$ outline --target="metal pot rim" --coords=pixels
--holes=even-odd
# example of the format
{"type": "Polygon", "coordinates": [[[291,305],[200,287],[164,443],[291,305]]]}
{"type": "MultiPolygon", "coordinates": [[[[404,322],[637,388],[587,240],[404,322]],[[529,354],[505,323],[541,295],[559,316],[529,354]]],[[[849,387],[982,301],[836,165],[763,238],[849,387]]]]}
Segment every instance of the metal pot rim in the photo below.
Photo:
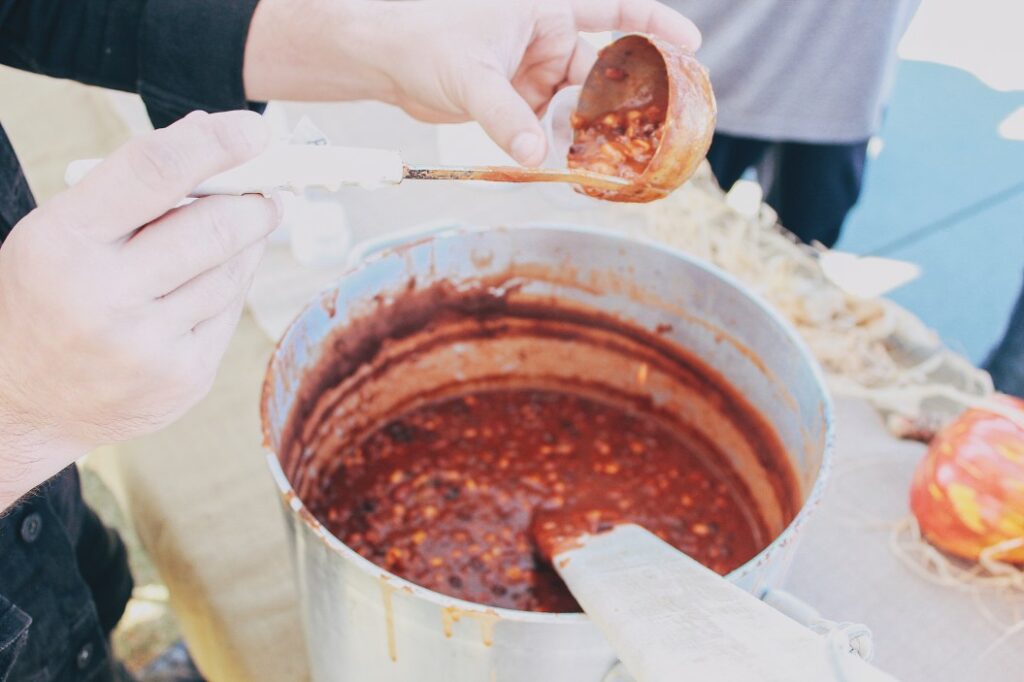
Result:
{"type": "Polygon", "coordinates": [[[315,295],[296,317],[279,340],[270,359],[262,389],[261,418],[264,435],[264,450],[268,465],[284,504],[301,519],[302,525],[329,548],[357,566],[363,573],[386,582],[395,588],[443,607],[454,607],[461,611],[493,614],[504,620],[528,623],[579,623],[588,621],[586,613],[555,613],[524,611],[486,605],[459,599],[425,588],[389,572],[360,555],[339,540],[322,525],[305,506],[290,484],[270,443],[268,422],[266,413],[271,373],[268,368],[278,358],[300,320],[329,293],[335,291],[352,273],[369,267],[395,252],[429,240],[446,239],[463,235],[506,230],[532,230],[542,232],[558,232],[602,238],[630,245],[654,249],[714,275],[752,300],[769,321],[780,327],[805,365],[809,368],[821,398],[825,428],[821,463],[812,486],[794,518],[763,550],[741,566],[724,576],[733,581],[738,581],[769,560],[773,553],[790,542],[797,531],[820,501],[830,470],[835,435],[833,402],[827,389],[823,373],[816,359],[791,323],[758,294],[721,268],[682,251],[650,239],[611,230],[578,225],[542,222],[530,222],[513,226],[432,225],[430,230],[423,232],[406,232],[404,241],[386,240],[389,246],[379,251],[364,249],[365,258],[346,269],[335,282],[315,295]]]}

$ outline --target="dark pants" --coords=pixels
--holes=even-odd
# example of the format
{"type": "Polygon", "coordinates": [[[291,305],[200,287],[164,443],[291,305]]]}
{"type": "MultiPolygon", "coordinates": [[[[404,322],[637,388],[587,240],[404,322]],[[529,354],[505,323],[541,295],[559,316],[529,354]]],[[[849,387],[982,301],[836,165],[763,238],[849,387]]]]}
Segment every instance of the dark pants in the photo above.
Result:
{"type": "Polygon", "coordinates": [[[992,375],[995,386],[998,390],[1024,398],[1024,287],[1022,287],[1003,338],[990,354],[983,367],[992,375]]]}
{"type": "Polygon", "coordinates": [[[778,213],[781,224],[805,243],[816,241],[830,248],[838,240],[844,219],[857,200],[860,193],[867,145],[867,140],[851,144],[817,144],[775,141],[734,136],[716,132],[707,157],[720,186],[727,191],[750,168],[757,167],[760,183],[765,191],[765,201],[778,213]]]}

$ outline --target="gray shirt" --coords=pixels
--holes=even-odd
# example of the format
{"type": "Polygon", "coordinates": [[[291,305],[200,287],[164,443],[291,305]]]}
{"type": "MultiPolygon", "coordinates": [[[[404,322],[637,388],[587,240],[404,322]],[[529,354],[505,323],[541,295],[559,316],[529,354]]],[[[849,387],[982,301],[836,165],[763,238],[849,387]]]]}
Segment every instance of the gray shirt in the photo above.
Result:
{"type": "Polygon", "coordinates": [[[667,4],[695,21],[705,38],[697,57],[708,67],[718,104],[718,130],[734,135],[784,141],[847,143],[865,140],[878,130],[882,111],[892,85],[897,59],[896,46],[921,0],[665,0],[667,4]]]}

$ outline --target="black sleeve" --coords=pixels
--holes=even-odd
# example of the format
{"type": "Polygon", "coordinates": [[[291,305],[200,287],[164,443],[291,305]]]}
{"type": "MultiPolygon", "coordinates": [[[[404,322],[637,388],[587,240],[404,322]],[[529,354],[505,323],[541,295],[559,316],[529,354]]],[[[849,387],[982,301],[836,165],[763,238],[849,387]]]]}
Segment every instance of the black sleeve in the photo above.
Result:
{"type": "Polygon", "coordinates": [[[138,92],[143,98],[155,126],[164,126],[194,109],[218,111],[262,106],[245,100],[242,72],[245,44],[251,19],[258,0],[0,0],[0,62],[12,67],[114,89],[138,92]]]}

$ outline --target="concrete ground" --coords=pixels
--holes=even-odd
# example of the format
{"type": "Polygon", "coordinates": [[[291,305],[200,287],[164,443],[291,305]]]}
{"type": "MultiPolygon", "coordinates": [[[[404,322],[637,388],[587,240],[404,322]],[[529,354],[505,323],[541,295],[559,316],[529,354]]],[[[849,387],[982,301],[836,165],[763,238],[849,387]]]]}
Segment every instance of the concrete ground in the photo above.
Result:
{"type": "Polygon", "coordinates": [[[948,345],[980,363],[1002,334],[1011,308],[1021,287],[1024,273],[1024,68],[1024,4],[1002,0],[979,0],[968,4],[953,0],[924,0],[901,46],[902,61],[884,125],[873,148],[881,150],[869,162],[861,201],[848,218],[838,249],[910,260],[922,266],[922,277],[890,294],[893,299],[906,306],[939,332],[948,345]]]}
{"type": "Polygon", "coordinates": [[[155,657],[181,638],[179,629],[170,609],[168,591],[118,503],[99,475],[87,464],[81,467],[83,494],[88,503],[97,511],[107,524],[117,528],[127,545],[131,569],[136,585],[125,614],[112,635],[112,643],[115,654],[132,672],[138,672],[155,657]]]}

